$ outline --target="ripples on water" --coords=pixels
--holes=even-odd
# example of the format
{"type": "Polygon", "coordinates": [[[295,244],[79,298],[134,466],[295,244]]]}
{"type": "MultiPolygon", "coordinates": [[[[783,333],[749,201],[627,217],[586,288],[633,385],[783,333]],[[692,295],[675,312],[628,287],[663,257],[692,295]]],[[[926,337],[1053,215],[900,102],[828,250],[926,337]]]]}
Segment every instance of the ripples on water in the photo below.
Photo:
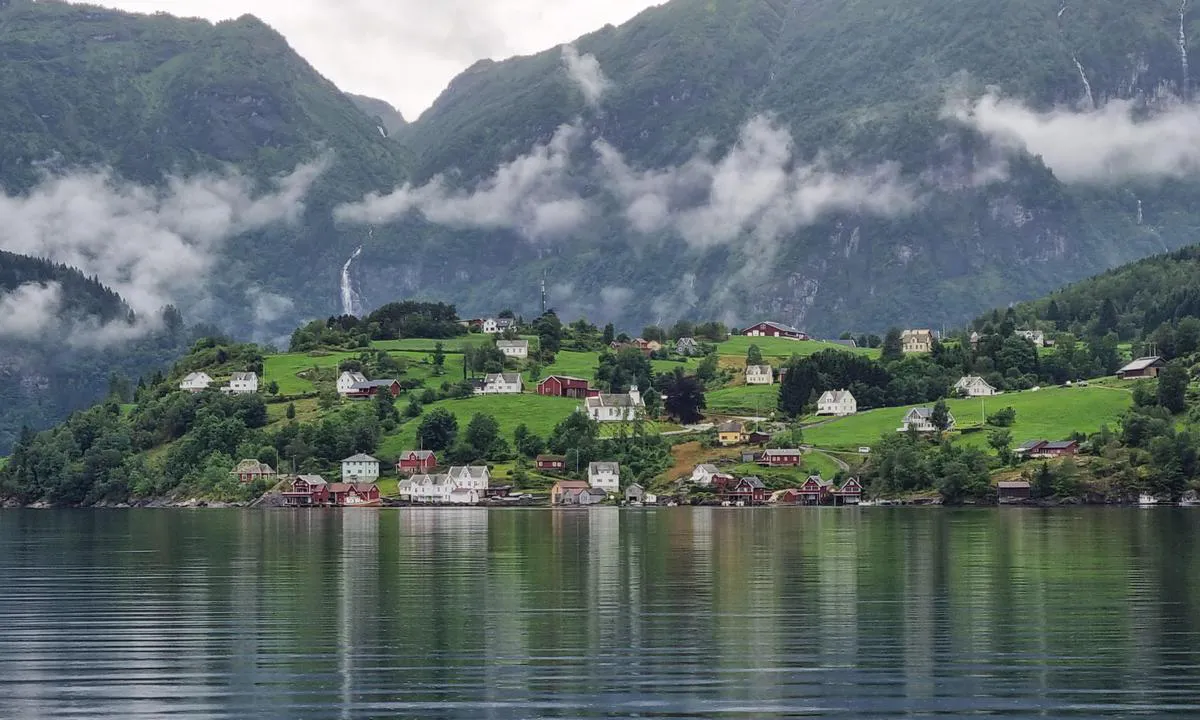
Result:
{"type": "Polygon", "coordinates": [[[360,510],[347,512],[155,511],[0,512],[0,718],[607,718],[955,718],[959,717],[1052,718],[1200,717],[1200,582],[1195,515],[1186,511],[821,509],[677,509],[617,511],[360,510]]]}

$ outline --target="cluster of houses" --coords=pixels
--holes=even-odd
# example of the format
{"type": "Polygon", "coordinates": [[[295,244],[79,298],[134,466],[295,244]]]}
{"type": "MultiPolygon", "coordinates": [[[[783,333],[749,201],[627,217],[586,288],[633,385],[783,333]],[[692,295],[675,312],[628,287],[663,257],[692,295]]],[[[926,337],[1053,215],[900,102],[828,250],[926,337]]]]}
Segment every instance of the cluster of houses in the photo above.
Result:
{"type": "MultiPolygon", "coordinates": [[[[229,394],[256,394],[259,390],[259,379],[256,373],[250,372],[237,372],[232,374],[228,384],[220,388],[221,392],[229,394]]],[[[210,389],[215,380],[205,372],[191,372],[179,382],[179,389],[187,392],[198,393],[210,389]]]]}
{"type": "Polygon", "coordinates": [[[381,494],[378,484],[380,461],[366,454],[357,454],[343,460],[341,482],[329,483],[319,475],[300,475],[291,479],[283,493],[284,503],[290,507],[374,507],[381,504],[381,494]]]}
{"type": "MultiPolygon", "coordinates": [[[[771,492],[760,478],[755,476],[739,477],[722,472],[716,465],[702,464],[695,468],[689,480],[692,485],[712,490],[723,504],[736,505],[788,504],[803,505],[859,505],[862,495],[862,486],[856,478],[850,478],[839,487],[817,475],[810,476],[798,487],[771,492]]],[[[801,454],[799,450],[768,450],[763,453],[759,463],[766,467],[799,466],[801,454]]]]}
{"type": "Polygon", "coordinates": [[[382,391],[390,392],[396,398],[402,390],[399,381],[393,378],[389,379],[369,380],[361,372],[343,371],[339,377],[336,384],[337,393],[341,396],[348,399],[370,399],[382,391]]]}

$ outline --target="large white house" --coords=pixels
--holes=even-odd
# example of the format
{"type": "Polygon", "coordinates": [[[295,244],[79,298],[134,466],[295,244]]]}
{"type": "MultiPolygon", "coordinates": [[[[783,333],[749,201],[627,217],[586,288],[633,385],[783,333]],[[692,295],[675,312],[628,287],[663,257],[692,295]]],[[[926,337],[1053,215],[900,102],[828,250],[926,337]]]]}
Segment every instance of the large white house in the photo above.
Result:
{"type": "Polygon", "coordinates": [[[253,394],[258,392],[259,388],[259,379],[256,373],[250,372],[243,373],[233,373],[227,389],[230,394],[253,394]]]}
{"type": "MultiPolygon", "coordinates": [[[[933,409],[928,407],[920,407],[918,408],[912,408],[906,415],[898,432],[906,432],[912,430],[923,433],[937,432],[937,428],[932,421],[933,409]]],[[[948,413],[948,425],[947,430],[954,429],[956,422],[953,415],[948,413]]]]}
{"type": "Polygon", "coordinates": [[[380,461],[368,455],[360,453],[345,459],[341,462],[342,468],[342,482],[347,483],[366,483],[378,481],[380,473],[380,461]]]}
{"type": "Polygon", "coordinates": [[[399,496],[403,499],[421,503],[449,503],[452,492],[457,488],[450,480],[447,474],[420,474],[401,482],[398,487],[399,496]]]}
{"type": "Polygon", "coordinates": [[[360,372],[343,371],[338,379],[336,387],[338,394],[344,396],[351,393],[355,390],[357,385],[364,384],[368,382],[367,378],[360,372]]]}
{"type": "Polygon", "coordinates": [[[469,505],[476,504],[485,497],[490,483],[490,474],[486,466],[459,466],[451,468],[446,474],[420,474],[401,482],[398,487],[399,496],[412,502],[469,505]]]}
{"type": "Polygon", "coordinates": [[[715,465],[709,464],[702,464],[695,467],[690,478],[690,483],[700,486],[706,487],[711,485],[713,477],[720,474],[720,470],[715,465]]]}
{"type": "Polygon", "coordinates": [[[475,389],[475,394],[481,395],[496,394],[520,394],[524,388],[520,373],[494,373],[486,375],[482,382],[478,383],[475,389]]]}
{"type": "Polygon", "coordinates": [[[511,328],[517,327],[515,319],[509,318],[489,318],[482,321],[481,326],[481,331],[486,334],[500,334],[511,328]]]}
{"type": "Polygon", "coordinates": [[[200,392],[209,388],[213,381],[209,375],[203,372],[194,372],[187,375],[179,384],[179,389],[191,392],[200,392]]]}
{"type": "Polygon", "coordinates": [[[773,368],[769,365],[748,365],[745,370],[745,381],[747,385],[772,385],[774,382],[774,373],[773,368]]]}
{"type": "Polygon", "coordinates": [[[857,402],[853,395],[847,390],[831,390],[823,393],[818,401],[818,415],[822,415],[842,417],[857,414],[857,402]]]}
{"type": "Polygon", "coordinates": [[[932,330],[926,329],[909,329],[903,331],[901,335],[902,349],[903,353],[907,354],[918,353],[927,353],[932,351],[932,347],[935,336],[932,330]]]}
{"type": "Polygon", "coordinates": [[[584,407],[589,416],[597,422],[610,422],[633,421],[637,416],[639,409],[644,409],[645,405],[637,386],[633,386],[627,394],[603,394],[586,398],[584,407]]]}
{"type": "Polygon", "coordinates": [[[529,350],[529,342],[526,340],[500,340],[496,342],[497,349],[507,358],[518,359],[523,360],[528,358],[529,350]]]}
{"type": "Polygon", "coordinates": [[[997,395],[999,391],[988,383],[982,377],[974,376],[963,376],[955,385],[953,389],[956,394],[968,397],[985,397],[997,395]]]}
{"type": "Polygon", "coordinates": [[[603,490],[610,494],[618,494],[620,487],[620,467],[618,462],[591,462],[588,469],[588,479],[591,487],[603,490]]]}
{"type": "Polygon", "coordinates": [[[460,488],[478,491],[481,495],[487,491],[490,485],[490,472],[487,466],[456,466],[450,468],[448,474],[451,480],[460,488]]]}

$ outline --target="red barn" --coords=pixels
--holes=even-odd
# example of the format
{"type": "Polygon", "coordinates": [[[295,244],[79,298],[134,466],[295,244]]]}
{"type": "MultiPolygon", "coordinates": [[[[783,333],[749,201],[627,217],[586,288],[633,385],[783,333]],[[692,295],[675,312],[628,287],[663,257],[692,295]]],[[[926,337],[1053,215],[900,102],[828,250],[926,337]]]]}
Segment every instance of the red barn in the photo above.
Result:
{"type": "Polygon", "coordinates": [[[798,449],[770,449],[764,450],[759,461],[759,465],[770,467],[797,467],[801,464],[802,452],[798,449]]]}
{"type": "Polygon", "coordinates": [[[381,498],[378,486],[372,483],[334,483],[329,485],[329,503],[336,507],[374,506],[380,504],[381,498]]]}
{"type": "Polygon", "coordinates": [[[365,399],[373,397],[381,391],[385,389],[392,394],[393,397],[398,397],[402,390],[401,386],[398,380],[392,379],[369,381],[361,383],[356,383],[345,396],[350,399],[365,399]]]}
{"type": "Polygon", "coordinates": [[[797,340],[808,340],[809,336],[805,333],[795,328],[777,322],[764,321],[744,329],[741,333],[745,336],[754,337],[773,337],[797,340]]]}
{"type": "Polygon", "coordinates": [[[536,458],[536,466],[538,470],[551,471],[566,471],[566,458],[562,456],[541,455],[536,458]]]}
{"type": "Polygon", "coordinates": [[[565,376],[551,376],[538,383],[537,393],[541,395],[582,399],[587,397],[589,392],[589,382],[583,379],[565,376]]]}
{"type": "Polygon", "coordinates": [[[292,480],[289,489],[282,493],[286,505],[290,507],[306,507],[324,505],[329,502],[329,487],[325,480],[319,476],[311,475],[302,475],[292,480]]]}
{"type": "Polygon", "coordinates": [[[402,453],[395,467],[399,473],[412,474],[425,474],[437,467],[437,457],[432,451],[419,450],[415,451],[407,451],[402,453]]]}

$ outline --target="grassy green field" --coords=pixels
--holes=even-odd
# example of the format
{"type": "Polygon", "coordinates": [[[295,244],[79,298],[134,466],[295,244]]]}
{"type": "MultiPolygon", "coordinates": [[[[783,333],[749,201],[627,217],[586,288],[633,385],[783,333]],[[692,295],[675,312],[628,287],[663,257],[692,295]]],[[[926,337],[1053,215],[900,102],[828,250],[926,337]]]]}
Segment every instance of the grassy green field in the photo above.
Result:
{"type": "Polygon", "coordinates": [[[359,353],[343,352],[318,352],[316,353],[293,353],[267,356],[264,360],[264,369],[263,386],[272,381],[278,382],[281,394],[292,395],[314,391],[313,383],[296,375],[314,367],[324,368],[335,367],[344,359],[356,358],[359,353]]]}
{"type": "Polygon", "coordinates": [[[735,336],[717,346],[719,355],[745,357],[750,345],[757,345],[765,358],[788,359],[794,355],[807,356],[829,349],[841,350],[871,357],[878,357],[879,351],[865,348],[851,349],[834,343],[814,340],[806,341],[797,341],[780,338],[735,336]]]}
{"type": "Polygon", "coordinates": [[[819,453],[808,453],[803,457],[801,466],[797,468],[769,468],[750,463],[736,465],[729,471],[736,477],[757,476],[765,480],[789,482],[798,485],[804,482],[811,474],[816,473],[827,479],[831,479],[840,469],[838,465],[826,455],[819,453]]]}
{"type": "MultiPolygon", "coordinates": [[[[1015,446],[1032,439],[1062,439],[1074,432],[1094,433],[1104,424],[1115,427],[1118,419],[1131,405],[1132,395],[1122,388],[1100,386],[1084,388],[1053,388],[1035,392],[1014,393],[982,399],[950,400],[948,404],[960,428],[981,423],[981,408],[988,414],[1010,406],[1017,411],[1016,424],[1011,428],[1015,446]]],[[[851,450],[877,443],[881,435],[895,433],[909,407],[873,410],[804,429],[805,442],[817,447],[851,450]]],[[[979,432],[956,436],[956,441],[979,446],[986,446],[986,433],[979,432]]]]}
{"type": "Polygon", "coordinates": [[[713,391],[706,394],[707,411],[711,413],[737,414],[762,416],[767,415],[777,407],[779,385],[762,385],[748,386],[742,385],[713,391]]]}
{"type": "MultiPolygon", "coordinates": [[[[561,375],[580,378],[594,381],[599,362],[600,352],[561,351],[555,355],[555,363],[543,369],[542,374],[543,378],[553,375],[561,375]]],[[[694,370],[699,361],[693,357],[684,362],[679,362],[671,360],[652,360],[651,364],[655,373],[664,373],[673,372],[677,367],[682,367],[689,371],[694,370]]]]}
{"type": "MultiPolygon", "coordinates": [[[[511,443],[513,432],[517,426],[523,423],[534,433],[544,438],[548,436],[555,425],[575,411],[579,404],[578,400],[567,398],[547,397],[529,393],[518,395],[495,395],[479,396],[465,399],[440,401],[425,408],[426,414],[435,408],[445,408],[456,416],[460,431],[464,431],[474,414],[482,413],[494,416],[498,422],[502,436],[511,443]]],[[[393,435],[384,438],[379,449],[379,458],[391,461],[402,452],[416,447],[416,432],[420,419],[408,421],[393,435]]]]}

